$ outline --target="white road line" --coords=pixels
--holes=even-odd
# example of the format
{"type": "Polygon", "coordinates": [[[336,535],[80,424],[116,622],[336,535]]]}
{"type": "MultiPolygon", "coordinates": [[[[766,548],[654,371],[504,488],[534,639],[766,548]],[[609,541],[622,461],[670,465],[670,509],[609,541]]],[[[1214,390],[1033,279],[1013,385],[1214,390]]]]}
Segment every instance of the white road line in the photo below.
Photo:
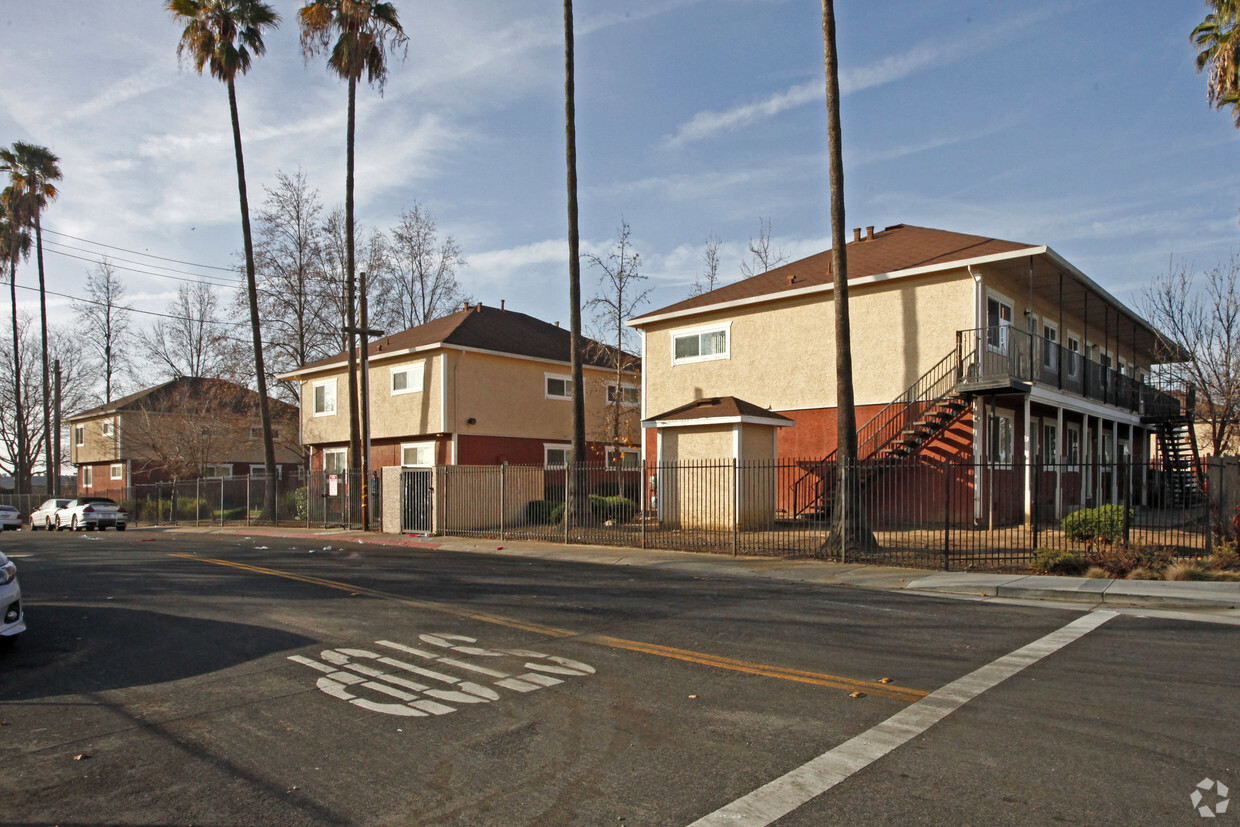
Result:
{"type": "Polygon", "coordinates": [[[1096,611],[1081,617],[1058,630],[940,688],[878,725],[720,809],[694,822],[690,827],[713,827],[718,824],[733,827],[763,827],[786,815],[925,731],[969,701],[1034,663],[1066,646],[1116,616],[1114,612],[1096,611]]]}

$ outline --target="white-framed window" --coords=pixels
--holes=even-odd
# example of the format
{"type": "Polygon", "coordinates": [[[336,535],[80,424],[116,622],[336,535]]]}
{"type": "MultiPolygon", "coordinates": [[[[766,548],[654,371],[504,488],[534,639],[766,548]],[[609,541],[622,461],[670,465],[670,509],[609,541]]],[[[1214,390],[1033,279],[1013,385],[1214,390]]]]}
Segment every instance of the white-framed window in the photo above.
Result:
{"type": "Polygon", "coordinates": [[[80,424],[74,426],[73,430],[74,434],[74,444],[76,447],[80,447],[84,445],[85,426],[80,424]]]}
{"type": "Polygon", "coordinates": [[[1014,442],[1014,417],[1010,412],[1002,411],[994,411],[989,417],[988,440],[988,457],[991,462],[1002,464],[1007,464],[1013,462],[1014,442]]]}
{"type": "Polygon", "coordinates": [[[391,395],[420,392],[424,391],[425,369],[425,362],[419,362],[414,364],[398,366],[390,368],[390,383],[391,395]]]}
{"type": "Polygon", "coordinates": [[[672,336],[672,364],[679,364],[713,360],[725,360],[730,358],[730,331],[731,321],[723,324],[673,331],[672,336]]]}
{"type": "Polygon", "coordinates": [[[1052,371],[1057,370],[1059,357],[1058,338],[1058,327],[1044,319],[1042,326],[1043,337],[1042,350],[1042,365],[1047,369],[1052,371]]]}
{"type": "Polygon", "coordinates": [[[323,464],[324,472],[331,474],[336,474],[343,473],[347,467],[347,448],[328,448],[323,450],[323,464]]]}
{"type": "Polygon", "coordinates": [[[1071,466],[1072,470],[1079,468],[1081,457],[1081,431],[1079,425],[1071,424],[1067,424],[1066,429],[1065,462],[1071,466]]]}
{"type": "Polygon", "coordinates": [[[106,437],[110,437],[115,435],[115,425],[113,420],[105,420],[101,423],[102,435],[106,437]]]}
{"type": "Polygon", "coordinates": [[[1069,376],[1074,377],[1078,376],[1080,369],[1080,360],[1081,344],[1079,335],[1071,332],[1068,332],[1066,340],[1066,344],[1068,353],[1067,370],[1069,376]]]}
{"type": "Polygon", "coordinates": [[[337,411],[337,379],[333,379],[316,382],[312,385],[313,399],[313,408],[314,416],[324,416],[335,415],[337,411]]]}
{"type": "Polygon", "coordinates": [[[1042,427],[1042,440],[1043,462],[1048,465],[1055,465],[1058,461],[1058,453],[1059,449],[1058,438],[1057,423],[1044,421],[1042,427]]]}
{"type": "Polygon", "coordinates": [[[617,459],[616,453],[617,449],[609,445],[606,449],[606,462],[607,468],[612,470],[621,469],[627,470],[632,469],[636,469],[640,467],[639,458],[639,452],[637,448],[633,448],[623,447],[619,448],[619,458],[617,459]]]}
{"type": "Polygon", "coordinates": [[[572,377],[568,375],[544,373],[545,391],[545,398],[550,399],[572,400],[572,377]]]}
{"type": "Polygon", "coordinates": [[[1013,306],[1011,300],[997,294],[990,294],[987,299],[987,344],[991,349],[1004,353],[1008,350],[1009,333],[1007,329],[1013,325],[1013,306]]]}
{"type": "Polygon", "coordinates": [[[548,468],[565,468],[571,459],[571,444],[562,444],[544,443],[544,466],[548,468]]]}
{"type": "Polygon", "coordinates": [[[435,465],[435,442],[430,441],[426,442],[406,443],[401,444],[401,465],[408,467],[429,467],[435,465]]]}
{"type": "Polygon", "coordinates": [[[110,480],[119,480],[123,479],[123,473],[124,465],[119,463],[110,465],[110,480]]]}
{"type": "Polygon", "coordinates": [[[205,464],[203,476],[211,478],[220,478],[231,477],[233,474],[233,464],[205,464]]]}
{"type": "Polygon", "coordinates": [[[82,476],[83,486],[90,489],[93,485],[93,466],[85,466],[82,470],[82,476]]]}
{"type": "Polygon", "coordinates": [[[622,406],[638,406],[640,399],[640,393],[639,388],[635,385],[622,384],[617,392],[617,386],[614,382],[607,385],[607,401],[610,405],[616,403],[617,399],[622,406]]]}

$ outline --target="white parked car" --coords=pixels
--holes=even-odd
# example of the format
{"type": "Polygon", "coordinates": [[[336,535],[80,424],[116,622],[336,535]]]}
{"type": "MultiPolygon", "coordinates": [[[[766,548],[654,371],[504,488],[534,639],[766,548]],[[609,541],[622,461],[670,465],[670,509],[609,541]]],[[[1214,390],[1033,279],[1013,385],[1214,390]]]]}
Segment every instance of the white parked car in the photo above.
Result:
{"type": "Polygon", "coordinates": [[[68,528],[74,531],[83,530],[102,530],[109,526],[113,526],[118,530],[125,530],[127,522],[127,511],[112,499],[101,497],[83,497],[68,502],[66,506],[56,513],[55,524],[58,531],[68,528]]]}
{"type": "Polygon", "coordinates": [[[4,554],[0,553],[0,623],[0,643],[9,644],[15,640],[16,636],[26,629],[21,603],[21,594],[16,575],[16,567],[4,554]]]}
{"type": "Polygon", "coordinates": [[[70,499],[50,499],[45,501],[34,511],[30,514],[29,523],[32,530],[43,528],[49,530],[55,527],[56,512],[68,505],[70,499]]]}
{"type": "Polygon", "coordinates": [[[4,530],[14,529],[19,531],[23,526],[22,516],[14,506],[5,504],[0,504],[0,527],[4,530]]]}

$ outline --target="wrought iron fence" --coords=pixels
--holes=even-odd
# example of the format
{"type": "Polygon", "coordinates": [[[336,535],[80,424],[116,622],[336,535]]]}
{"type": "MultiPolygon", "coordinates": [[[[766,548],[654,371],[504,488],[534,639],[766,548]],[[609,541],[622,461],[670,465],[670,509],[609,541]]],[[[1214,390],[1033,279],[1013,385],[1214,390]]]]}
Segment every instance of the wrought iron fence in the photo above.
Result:
{"type": "MultiPolygon", "coordinates": [[[[265,504],[267,479],[263,476],[216,477],[153,483],[113,488],[98,486],[92,488],[88,495],[113,498],[128,510],[130,525],[189,525],[202,526],[273,525],[357,528],[363,527],[361,471],[353,470],[331,474],[299,470],[276,479],[274,504],[265,504]]],[[[366,491],[371,503],[370,528],[381,528],[380,510],[381,490],[379,477],[376,473],[366,491]]]]}
{"type": "MultiPolygon", "coordinates": [[[[401,530],[430,534],[518,539],[775,556],[820,556],[827,547],[834,502],[797,518],[794,500],[797,484],[808,469],[834,478],[835,462],[786,460],[763,462],[700,461],[644,465],[624,470],[591,465],[573,469],[532,466],[445,466],[403,472],[401,530]],[[584,498],[576,517],[568,518],[571,473],[577,477],[584,498]]],[[[1182,506],[1174,504],[1172,475],[1159,464],[992,464],[895,459],[861,461],[853,477],[873,545],[848,551],[846,561],[958,570],[1025,570],[1038,549],[1084,550],[1092,541],[1075,525],[1094,512],[1115,523],[1120,534],[1108,541],[1165,550],[1178,556],[1208,553],[1211,542],[1210,505],[1204,495],[1182,506]]]]}

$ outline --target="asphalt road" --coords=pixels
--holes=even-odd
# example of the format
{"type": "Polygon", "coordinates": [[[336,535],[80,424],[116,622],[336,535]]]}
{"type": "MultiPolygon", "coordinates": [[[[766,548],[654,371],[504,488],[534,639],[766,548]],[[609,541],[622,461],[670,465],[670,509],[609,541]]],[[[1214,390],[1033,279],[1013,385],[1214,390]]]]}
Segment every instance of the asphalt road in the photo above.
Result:
{"type": "MultiPolygon", "coordinates": [[[[1189,796],[1205,778],[1240,790],[1239,629],[1226,623],[975,603],[859,589],[368,545],[131,530],[123,534],[7,533],[0,546],[18,564],[30,629],[13,650],[0,653],[0,822],[7,824],[321,824],[585,825],[780,824],[1188,824],[1202,821],[1189,796]]],[[[1217,809],[1220,790],[1212,785],[1197,804],[1217,809]]]]}

